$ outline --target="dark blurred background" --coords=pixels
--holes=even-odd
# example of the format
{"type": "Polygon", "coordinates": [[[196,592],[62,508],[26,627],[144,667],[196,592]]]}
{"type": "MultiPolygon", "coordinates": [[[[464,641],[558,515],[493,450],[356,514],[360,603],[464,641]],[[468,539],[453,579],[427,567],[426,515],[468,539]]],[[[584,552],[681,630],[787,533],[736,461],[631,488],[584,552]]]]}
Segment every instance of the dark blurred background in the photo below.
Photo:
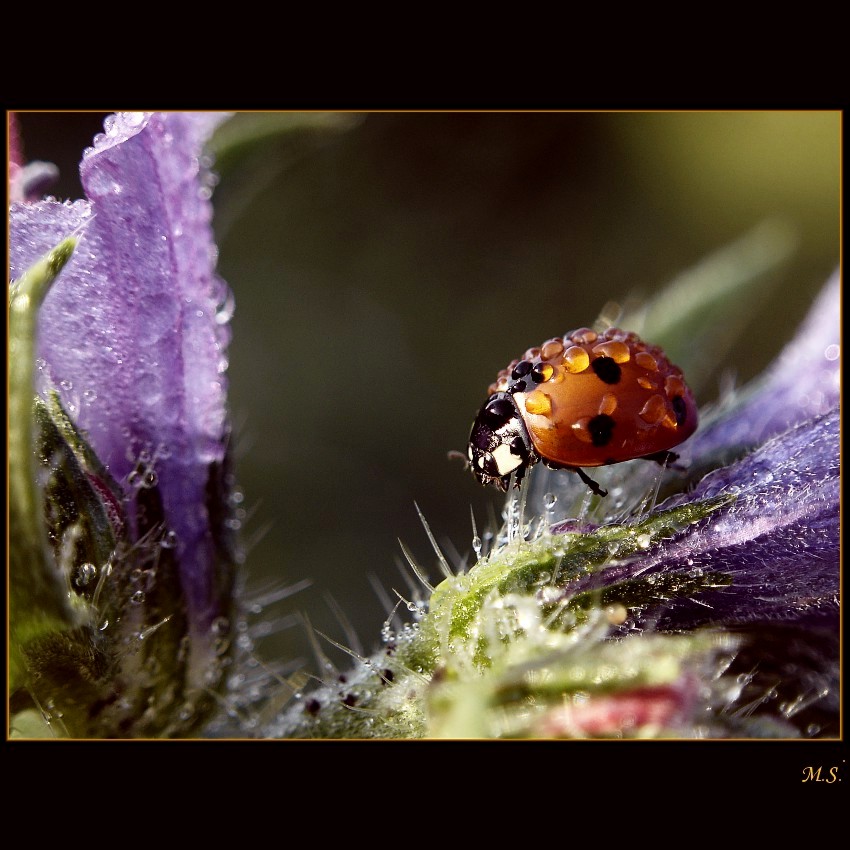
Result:
{"type": "MultiPolygon", "coordinates": [[[[497,371],[533,344],[594,321],[606,301],[650,294],[707,254],[737,238],[765,218],[780,215],[798,230],[799,247],[745,337],[717,367],[718,381],[701,393],[700,403],[714,401],[723,372],[742,383],[759,373],[789,336],[839,259],[840,112],[768,112],[579,113],[379,113],[364,115],[239,115],[217,138],[220,183],[214,197],[221,272],[237,297],[229,378],[239,477],[246,496],[249,588],[310,578],[313,585],[266,613],[271,621],[301,609],[320,631],[349,644],[329,596],[339,604],[367,649],[376,645],[385,610],[368,577],[410,595],[399,568],[401,538],[436,581],[435,560],[413,505],[418,503],[450,559],[471,551],[470,504],[482,525],[490,505],[498,515],[504,499],[482,489],[448,452],[464,449],[470,425],[497,371]]],[[[56,162],[62,173],[56,196],[78,197],[77,165],[82,149],[101,128],[102,113],[38,113],[19,116],[26,156],[56,162]]],[[[302,630],[296,627],[266,639],[260,650],[267,659],[310,655],[302,630]]],[[[343,666],[345,657],[328,645],[328,653],[343,666]]]]}

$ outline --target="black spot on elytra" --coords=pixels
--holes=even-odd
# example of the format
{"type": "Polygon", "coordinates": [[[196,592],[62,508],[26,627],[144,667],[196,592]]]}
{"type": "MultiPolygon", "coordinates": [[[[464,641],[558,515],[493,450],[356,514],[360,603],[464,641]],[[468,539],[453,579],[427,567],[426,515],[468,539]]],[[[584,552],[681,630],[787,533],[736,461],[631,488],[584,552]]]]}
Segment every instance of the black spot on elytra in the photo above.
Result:
{"type": "Polygon", "coordinates": [[[606,384],[617,384],[620,380],[622,371],[619,365],[610,357],[600,357],[592,361],[591,367],[599,378],[606,384]]]}
{"type": "Polygon", "coordinates": [[[532,364],[528,361],[521,361],[513,370],[511,374],[512,379],[516,380],[525,376],[532,370],[532,364]]]}
{"type": "Polygon", "coordinates": [[[593,445],[599,447],[607,445],[611,439],[615,421],[608,414],[599,414],[591,419],[588,424],[588,429],[591,435],[593,445]]]}
{"type": "Polygon", "coordinates": [[[686,405],[684,399],[680,396],[675,396],[671,402],[675,414],[677,425],[682,426],[685,421],[687,413],[686,405]]]}

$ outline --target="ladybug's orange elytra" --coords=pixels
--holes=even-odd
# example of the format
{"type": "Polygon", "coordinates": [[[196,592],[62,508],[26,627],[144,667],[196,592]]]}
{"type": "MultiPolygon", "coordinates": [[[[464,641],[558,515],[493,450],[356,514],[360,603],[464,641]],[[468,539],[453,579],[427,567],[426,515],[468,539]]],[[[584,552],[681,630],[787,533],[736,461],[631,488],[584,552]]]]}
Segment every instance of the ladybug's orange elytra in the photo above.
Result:
{"type": "Polygon", "coordinates": [[[695,432],[698,422],[697,405],[680,369],[670,362],[661,348],[645,343],[634,333],[611,327],[600,333],[584,327],[529,349],[521,359],[512,361],[489,388],[489,396],[473,424],[467,453],[473,472],[482,484],[492,484],[506,491],[513,472],[518,483],[527,468],[540,460],[550,467],[572,469],[597,493],[605,494],[581,469],[641,458],[660,460],[676,459],[669,451],[695,432]]]}

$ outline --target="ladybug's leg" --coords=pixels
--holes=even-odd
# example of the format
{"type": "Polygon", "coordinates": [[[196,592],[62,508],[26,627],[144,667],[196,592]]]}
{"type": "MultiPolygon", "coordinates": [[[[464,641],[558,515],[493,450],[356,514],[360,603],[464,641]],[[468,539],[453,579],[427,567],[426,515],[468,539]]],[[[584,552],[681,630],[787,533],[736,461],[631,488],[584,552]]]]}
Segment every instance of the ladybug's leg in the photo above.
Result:
{"type": "Polygon", "coordinates": [[[674,463],[680,457],[676,453],[668,451],[661,451],[653,454],[644,456],[642,459],[654,461],[664,467],[684,471],[686,467],[674,463]]]}
{"type": "Polygon", "coordinates": [[[608,491],[600,487],[600,485],[589,477],[581,468],[574,467],[574,469],[581,479],[589,488],[594,494],[602,497],[607,496],[608,491]]]}

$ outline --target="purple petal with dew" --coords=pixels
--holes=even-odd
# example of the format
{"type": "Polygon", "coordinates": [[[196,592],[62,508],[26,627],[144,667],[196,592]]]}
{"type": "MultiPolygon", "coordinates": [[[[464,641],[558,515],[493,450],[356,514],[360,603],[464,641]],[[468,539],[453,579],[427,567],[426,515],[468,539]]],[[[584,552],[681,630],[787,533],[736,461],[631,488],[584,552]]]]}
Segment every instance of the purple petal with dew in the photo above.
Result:
{"type": "Polygon", "coordinates": [[[752,448],[798,423],[825,413],[838,403],[840,386],[840,274],[836,271],[817,298],[794,338],[784,349],[762,377],[743,390],[728,410],[717,410],[688,442],[690,456],[696,460],[721,452],[741,453],[741,449],[752,448]]]}
{"type": "Polygon", "coordinates": [[[647,613],[660,628],[688,628],[705,624],[728,624],[759,620],[837,620],[839,585],[839,413],[837,405],[830,412],[801,424],[771,440],[739,462],[707,475],[693,492],[669,499],[661,508],[671,508],[684,503],[734,492],[737,500],[638,559],[609,568],[570,588],[571,593],[662,573],[675,572],[697,577],[711,571],[730,575],[732,585],[703,591],[692,599],[682,598],[659,603],[658,609],[647,613]]]}
{"type": "Polygon", "coordinates": [[[89,201],[66,204],[47,201],[11,209],[11,274],[13,279],[68,234],[81,229],[79,248],[44,301],[39,320],[40,389],[55,387],[78,426],[87,432],[92,447],[132,500],[134,492],[127,479],[141,458],[155,471],[166,520],[178,537],[180,574],[193,631],[204,634],[220,611],[215,545],[208,515],[207,489],[211,466],[225,462],[227,434],[225,368],[229,329],[222,309],[230,290],[214,273],[217,256],[211,228],[210,181],[201,158],[201,145],[226,114],[122,114],[106,120],[105,131],[84,154],[80,175],[89,201]]]}

